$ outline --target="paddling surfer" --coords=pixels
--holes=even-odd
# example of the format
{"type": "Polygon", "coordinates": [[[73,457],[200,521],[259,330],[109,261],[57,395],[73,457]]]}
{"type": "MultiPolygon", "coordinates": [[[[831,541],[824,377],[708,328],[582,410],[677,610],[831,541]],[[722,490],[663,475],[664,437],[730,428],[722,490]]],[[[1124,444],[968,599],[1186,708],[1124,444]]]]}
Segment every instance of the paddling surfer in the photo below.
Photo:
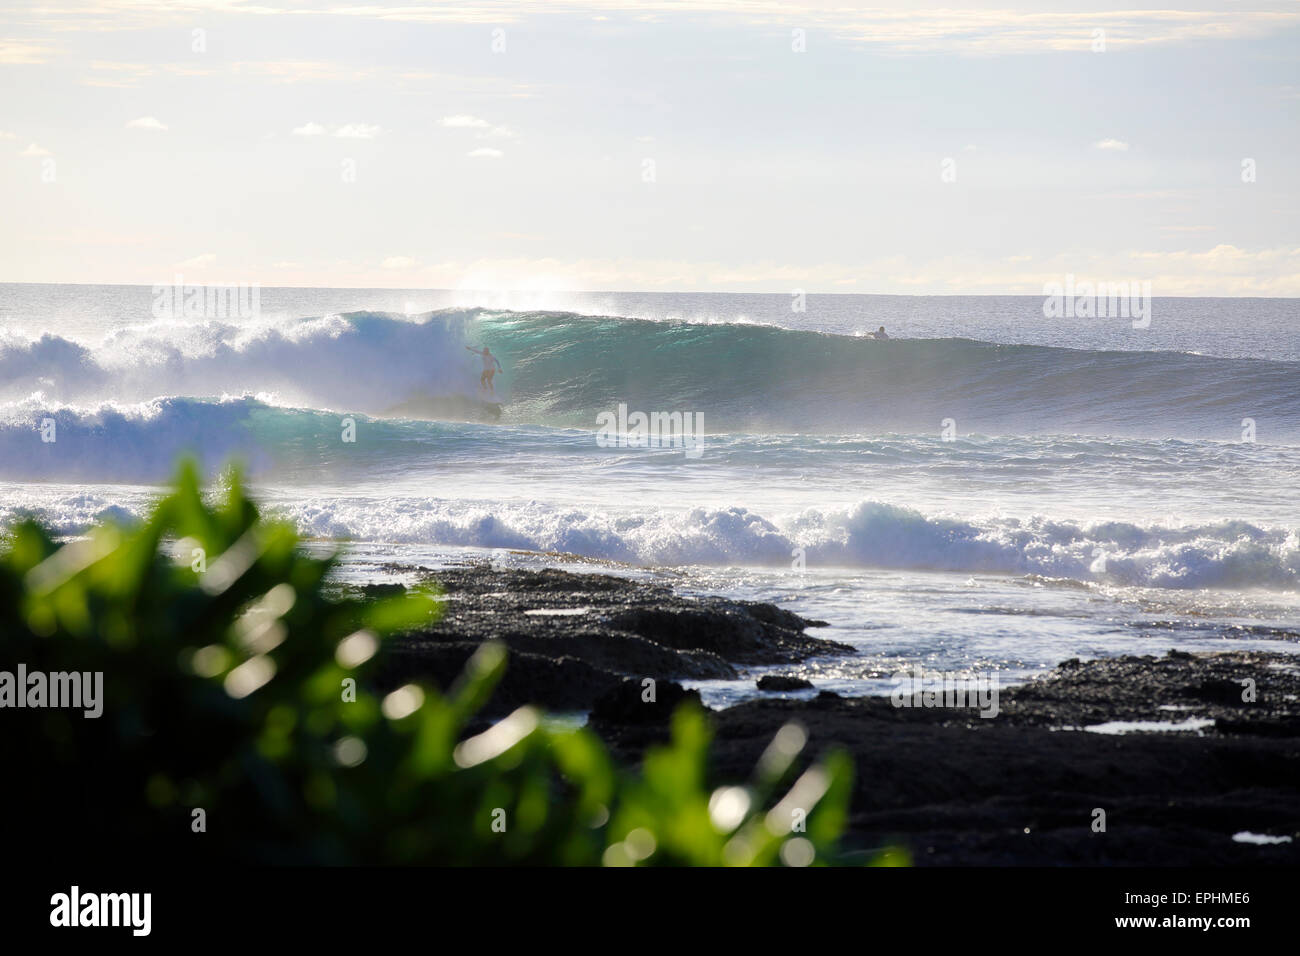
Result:
{"type": "Polygon", "coordinates": [[[505,372],[500,362],[490,351],[489,347],[485,345],[481,351],[471,346],[466,345],[465,349],[481,356],[483,364],[483,370],[480,377],[480,388],[490,393],[495,394],[493,379],[497,371],[505,372]]]}

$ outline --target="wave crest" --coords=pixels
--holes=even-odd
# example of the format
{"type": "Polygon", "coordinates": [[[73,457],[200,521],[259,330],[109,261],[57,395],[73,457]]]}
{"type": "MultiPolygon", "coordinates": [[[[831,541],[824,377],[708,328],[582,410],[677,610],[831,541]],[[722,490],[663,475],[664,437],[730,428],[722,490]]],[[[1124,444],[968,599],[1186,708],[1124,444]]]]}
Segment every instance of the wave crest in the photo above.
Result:
{"type": "Polygon", "coordinates": [[[138,402],[162,395],[263,394],[282,404],[364,414],[457,419],[477,400],[479,366],[464,344],[488,344],[501,358],[502,423],[595,428],[597,415],[624,403],[636,411],[697,411],[708,432],[937,433],[948,418],[957,434],[1086,434],[1239,439],[1245,418],[1255,421],[1260,441],[1300,441],[1300,388],[1291,363],[1162,352],[1079,350],[1027,345],[998,345],[961,338],[883,341],[749,324],[697,324],[583,316],[566,313],[512,313],[469,308],[409,317],[370,312],[243,325],[214,322],[161,324],[119,331],[93,350],[48,334],[34,343],[0,339],[0,398],[12,401],[37,391],[52,400],[138,402]]]}
{"type": "Polygon", "coordinates": [[[686,513],[652,510],[616,513],[557,508],[534,503],[484,506],[432,499],[387,501],[383,510],[361,500],[334,499],[284,506],[285,514],[310,534],[400,543],[556,551],[647,566],[689,565],[791,567],[794,553],[801,550],[808,567],[863,568],[1021,574],[1105,584],[1159,588],[1248,588],[1293,589],[1300,585],[1300,536],[1294,528],[1262,528],[1242,521],[1182,527],[1107,522],[1094,525],[1037,518],[1000,517],[975,520],[933,515],[887,503],[865,500],[846,510],[809,510],[789,518],[769,518],[743,508],[695,508],[686,513]]]}

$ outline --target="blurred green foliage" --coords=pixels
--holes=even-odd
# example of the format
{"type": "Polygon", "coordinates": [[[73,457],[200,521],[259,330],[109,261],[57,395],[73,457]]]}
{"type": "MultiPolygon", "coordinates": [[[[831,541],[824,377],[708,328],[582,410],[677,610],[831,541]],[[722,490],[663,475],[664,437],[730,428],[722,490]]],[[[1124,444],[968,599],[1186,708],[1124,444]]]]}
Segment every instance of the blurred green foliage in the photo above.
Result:
{"type": "Polygon", "coordinates": [[[34,521],[11,528],[0,554],[0,671],[103,672],[103,716],[88,720],[79,709],[0,709],[0,761],[8,852],[64,853],[81,860],[278,863],[806,865],[833,862],[850,795],[850,766],[842,753],[795,773],[805,741],[797,726],[781,730],[747,783],[710,790],[707,781],[708,722],[697,708],[683,707],[674,714],[670,744],[648,751],[639,772],[617,769],[592,731],[563,726],[526,707],[468,738],[464,727],[488,699],[508,662],[500,645],[484,644],[448,692],[412,684],[380,697],[367,682],[384,638],[435,620],[440,604],[432,591],[375,601],[340,596],[326,581],[337,556],[313,557],[288,525],[262,519],[233,473],[220,503],[206,504],[195,468],[184,466],[173,490],[138,527],[107,524],[62,547],[34,521]],[[198,808],[206,831],[196,832],[198,808]]]}

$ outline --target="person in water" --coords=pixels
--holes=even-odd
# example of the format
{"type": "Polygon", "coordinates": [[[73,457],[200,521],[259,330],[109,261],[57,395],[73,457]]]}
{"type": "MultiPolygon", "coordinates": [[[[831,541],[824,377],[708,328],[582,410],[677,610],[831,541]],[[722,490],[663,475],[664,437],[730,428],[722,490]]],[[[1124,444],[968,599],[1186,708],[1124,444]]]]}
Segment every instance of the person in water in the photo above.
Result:
{"type": "Polygon", "coordinates": [[[489,347],[485,345],[481,351],[467,344],[466,349],[481,356],[483,364],[483,370],[480,377],[480,388],[490,393],[495,394],[493,379],[497,371],[505,372],[500,362],[490,351],[489,347]]]}
{"type": "Polygon", "coordinates": [[[876,332],[872,333],[872,339],[885,340],[890,338],[885,331],[885,327],[882,325],[876,332]]]}

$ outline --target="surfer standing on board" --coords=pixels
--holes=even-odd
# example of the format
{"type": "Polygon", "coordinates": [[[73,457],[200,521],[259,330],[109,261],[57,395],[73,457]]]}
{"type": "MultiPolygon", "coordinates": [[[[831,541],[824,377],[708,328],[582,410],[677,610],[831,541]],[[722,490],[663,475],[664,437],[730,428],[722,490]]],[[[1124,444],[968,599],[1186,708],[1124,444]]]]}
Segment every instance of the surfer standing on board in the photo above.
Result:
{"type": "Polygon", "coordinates": [[[466,349],[481,356],[483,364],[483,369],[480,379],[480,388],[495,394],[493,379],[497,371],[505,372],[500,362],[490,351],[489,347],[485,345],[481,351],[467,344],[466,349]]]}

